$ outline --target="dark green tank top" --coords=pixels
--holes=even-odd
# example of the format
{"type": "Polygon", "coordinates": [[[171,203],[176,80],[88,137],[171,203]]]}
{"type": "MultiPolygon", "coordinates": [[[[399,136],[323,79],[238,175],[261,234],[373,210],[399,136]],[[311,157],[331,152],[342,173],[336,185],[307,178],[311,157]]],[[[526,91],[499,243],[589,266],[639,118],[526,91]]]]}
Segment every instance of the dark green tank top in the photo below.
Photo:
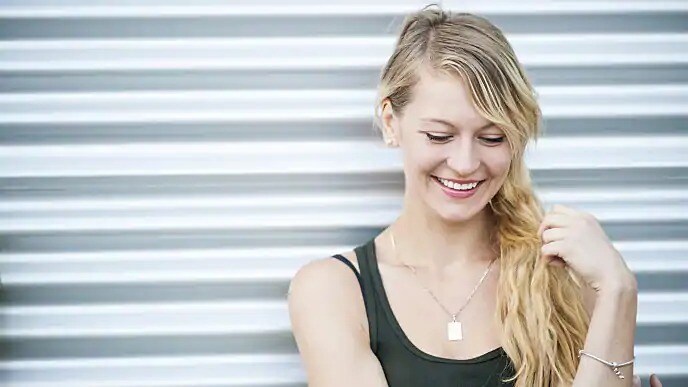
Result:
{"type": "Polygon", "coordinates": [[[373,237],[365,243],[355,248],[360,270],[360,275],[349,260],[339,254],[332,256],[348,265],[357,276],[363,295],[370,334],[370,347],[379,360],[387,380],[389,387],[413,387],[422,386],[445,387],[476,387],[513,386],[514,382],[503,383],[499,380],[513,375],[513,365],[501,346],[474,358],[460,360],[440,357],[422,351],[410,341],[401,328],[393,313],[386,295],[378,268],[373,237]]]}

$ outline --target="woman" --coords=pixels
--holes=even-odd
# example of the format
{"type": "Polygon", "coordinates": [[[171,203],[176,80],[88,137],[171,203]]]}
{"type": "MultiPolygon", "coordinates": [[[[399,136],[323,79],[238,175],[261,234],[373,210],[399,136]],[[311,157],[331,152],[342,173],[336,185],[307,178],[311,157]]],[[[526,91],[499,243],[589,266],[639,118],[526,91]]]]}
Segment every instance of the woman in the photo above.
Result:
{"type": "Polygon", "coordinates": [[[541,114],[533,88],[503,33],[486,19],[470,14],[455,14],[427,7],[405,19],[394,51],[382,73],[375,117],[387,145],[402,149],[405,181],[403,209],[399,217],[380,234],[348,252],[309,262],[297,272],[290,284],[289,307],[294,336],[305,365],[310,386],[591,386],[632,386],[633,351],[637,298],[637,281],[592,215],[558,204],[545,213],[534,192],[524,160],[525,144],[539,135],[541,114]],[[609,366],[604,361],[629,364],[609,366]]]}

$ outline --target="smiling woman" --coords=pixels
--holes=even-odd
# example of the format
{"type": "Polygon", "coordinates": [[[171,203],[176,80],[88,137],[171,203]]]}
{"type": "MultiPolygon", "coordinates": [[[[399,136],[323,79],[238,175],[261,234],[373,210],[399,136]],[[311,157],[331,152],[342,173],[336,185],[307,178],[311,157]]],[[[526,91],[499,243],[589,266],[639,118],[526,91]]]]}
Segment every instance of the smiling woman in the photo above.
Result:
{"type": "MultiPolygon", "coordinates": [[[[576,376],[582,385],[625,386],[625,381],[599,365],[581,362],[579,349],[590,349],[588,330],[596,322],[596,336],[623,342],[618,351],[619,358],[632,348],[632,331],[635,321],[634,278],[592,217],[562,206],[547,215],[536,195],[523,157],[526,144],[539,136],[542,116],[533,87],[504,34],[484,17],[428,7],[405,18],[393,53],[382,71],[375,111],[376,122],[388,146],[401,148],[404,177],[404,203],[400,216],[381,233],[350,251],[332,256],[351,268],[357,277],[330,257],[311,262],[299,270],[291,282],[289,304],[293,331],[309,377],[309,386],[517,386],[569,386],[576,376]],[[607,335],[606,327],[617,316],[621,321],[618,337],[607,335]],[[594,301],[616,314],[598,314],[591,320],[594,301]],[[599,289],[619,291],[615,298],[596,298],[599,289]],[[577,374],[580,364],[586,365],[584,375],[577,374]],[[581,245],[591,249],[581,254],[581,245]]],[[[607,347],[592,348],[598,354],[607,347]]]]}

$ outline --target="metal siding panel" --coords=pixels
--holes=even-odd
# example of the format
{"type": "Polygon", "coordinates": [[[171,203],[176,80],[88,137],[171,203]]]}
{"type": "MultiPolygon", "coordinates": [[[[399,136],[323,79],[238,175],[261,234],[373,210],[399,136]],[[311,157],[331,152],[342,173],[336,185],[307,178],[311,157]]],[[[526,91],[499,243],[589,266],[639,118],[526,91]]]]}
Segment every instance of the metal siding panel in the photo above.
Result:
{"type": "MultiPolygon", "coordinates": [[[[2,327],[0,377],[6,386],[305,386],[305,377],[290,330],[285,295],[290,277],[307,261],[348,249],[384,228],[401,209],[403,178],[398,151],[385,149],[371,130],[375,81],[393,46],[395,32],[405,14],[426,5],[419,1],[335,2],[305,1],[289,5],[277,0],[260,2],[184,1],[35,1],[4,1],[0,6],[0,201],[2,327]],[[279,184],[279,195],[264,189],[279,184]]],[[[685,124],[688,111],[688,2],[676,1],[581,1],[443,2],[446,8],[483,14],[505,31],[537,87],[546,121],[546,135],[526,155],[543,202],[568,204],[595,213],[639,280],[640,291],[635,371],[646,380],[651,371],[661,375],[665,386],[688,386],[688,139],[685,124]]]]}

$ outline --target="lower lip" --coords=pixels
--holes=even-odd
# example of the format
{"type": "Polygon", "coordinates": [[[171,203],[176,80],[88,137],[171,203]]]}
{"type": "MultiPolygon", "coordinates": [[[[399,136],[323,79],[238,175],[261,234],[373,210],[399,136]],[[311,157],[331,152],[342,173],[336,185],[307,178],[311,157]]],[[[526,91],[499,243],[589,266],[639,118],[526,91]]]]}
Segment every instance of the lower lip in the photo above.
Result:
{"type": "Polygon", "coordinates": [[[480,182],[477,186],[470,190],[455,190],[444,185],[434,176],[432,178],[440,187],[447,195],[453,198],[467,198],[472,196],[484,182],[484,180],[480,182]]]}

